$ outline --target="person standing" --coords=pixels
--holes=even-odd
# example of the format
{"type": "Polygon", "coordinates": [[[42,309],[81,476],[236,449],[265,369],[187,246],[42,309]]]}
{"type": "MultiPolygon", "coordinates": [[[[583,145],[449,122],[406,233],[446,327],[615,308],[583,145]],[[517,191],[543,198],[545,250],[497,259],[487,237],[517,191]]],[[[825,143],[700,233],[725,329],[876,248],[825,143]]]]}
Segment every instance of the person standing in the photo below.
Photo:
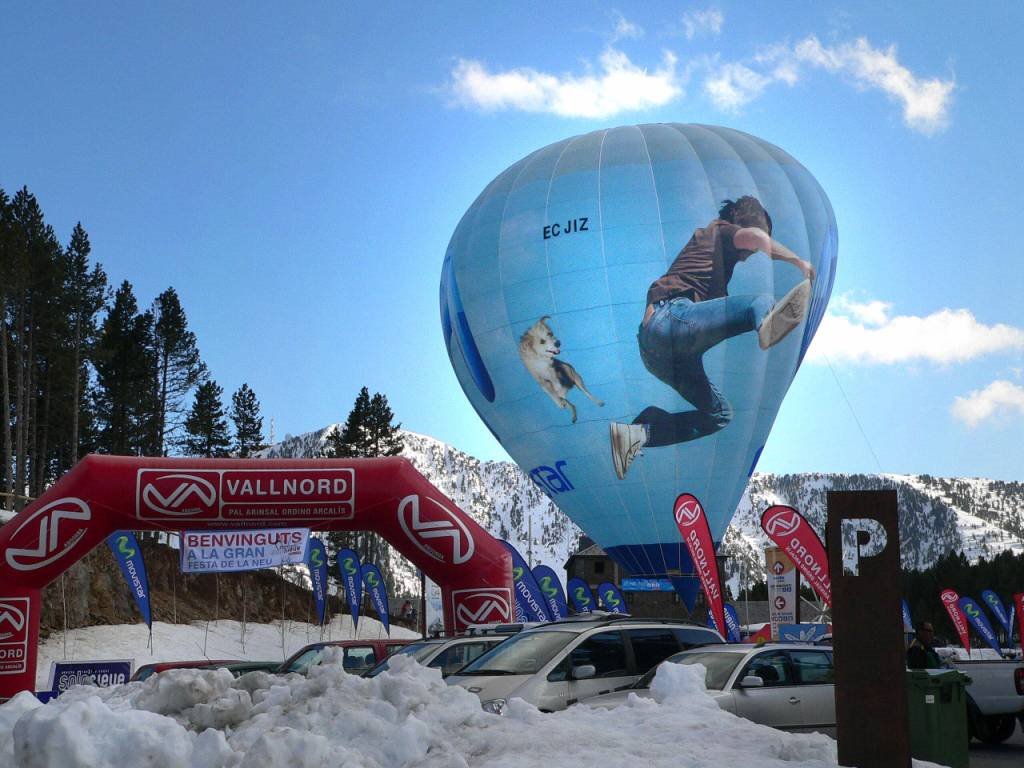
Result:
{"type": "Polygon", "coordinates": [[[942,663],[932,645],[934,638],[934,631],[931,622],[922,622],[916,633],[915,637],[908,647],[907,652],[907,667],[911,669],[938,669],[942,667],[942,663]]]}

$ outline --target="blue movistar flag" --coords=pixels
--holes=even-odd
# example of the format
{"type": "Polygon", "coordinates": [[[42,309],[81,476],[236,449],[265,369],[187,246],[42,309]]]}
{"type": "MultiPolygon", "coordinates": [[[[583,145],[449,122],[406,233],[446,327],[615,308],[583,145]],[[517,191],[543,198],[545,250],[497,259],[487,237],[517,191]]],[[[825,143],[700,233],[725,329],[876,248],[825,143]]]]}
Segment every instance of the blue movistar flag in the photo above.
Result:
{"type": "MultiPolygon", "coordinates": [[[[724,635],[726,642],[732,643],[736,643],[740,642],[741,637],[739,620],[734,607],[730,604],[726,603],[724,606],[724,614],[726,625],[726,632],[724,635]]],[[[717,630],[712,612],[709,609],[707,617],[707,627],[717,630]]]]}
{"type": "Polygon", "coordinates": [[[598,596],[605,611],[624,614],[628,613],[628,607],[624,598],[618,587],[610,582],[604,582],[599,585],[598,590],[598,596]]]}
{"type": "Polygon", "coordinates": [[[913,623],[909,607],[905,599],[901,599],[901,604],[903,627],[904,633],[910,633],[914,632],[913,623]]]}
{"type": "Polygon", "coordinates": [[[567,588],[568,596],[576,613],[582,613],[591,612],[597,608],[597,602],[588,584],[582,578],[574,577],[567,581],[567,588]]]}
{"type": "Polygon", "coordinates": [[[389,604],[386,586],[379,568],[373,564],[363,564],[361,567],[362,579],[375,609],[388,635],[390,634],[389,623],[389,604]]]}
{"type": "Polygon", "coordinates": [[[999,643],[990,623],[984,614],[981,607],[973,598],[965,596],[960,598],[959,605],[969,621],[976,631],[996,652],[1001,653],[999,643]]]}
{"type": "Polygon", "coordinates": [[[134,534],[129,531],[119,531],[110,535],[107,539],[107,543],[118,562],[125,579],[130,587],[132,595],[147,626],[152,630],[152,620],[148,579],[140,547],[134,534]]]}
{"type": "Polygon", "coordinates": [[[546,565],[539,565],[534,567],[533,574],[538,584],[552,618],[557,620],[568,616],[568,609],[565,595],[557,575],[553,569],[546,565]]]}
{"type": "Polygon", "coordinates": [[[733,605],[726,603],[724,607],[724,611],[727,630],[727,641],[731,643],[739,643],[741,639],[740,621],[735,608],[733,605]]]}
{"type": "Polygon", "coordinates": [[[326,607],[328,567],[327,552],[324,544],[319,538],[311,536],[308,541],[306,561],[309,571],[313,595],[315,600],[319,624],[323,625],[325,621],[326,607]]]}
{"type": "Polygon", "coordinates": [[[1007,634],[1007,637],[1012,636],[1012,630],[1011,617],[1005,606],[997,594],[991,590],[983,590],[981,594],[983,601],[989,608],[992,613],[997,619],[1007,634]]]}
{"type": "Polygon", "coordinates": [[[353,630],[357,629],[360,605],[362,601],[362,581],[360,559],[358,555],[354,550],[346,548],[337,551],[337,562],[340,575],[345,591],[348,605],[353,624],[353,630]]]}
{"type": "Polygon", "coordinates": [[[548,611],[542,592],[525,560],[512,544],[506,541],[501,541],[512,557],[516,617],[517,621],[550,621],[552,618],[548,611]]]}

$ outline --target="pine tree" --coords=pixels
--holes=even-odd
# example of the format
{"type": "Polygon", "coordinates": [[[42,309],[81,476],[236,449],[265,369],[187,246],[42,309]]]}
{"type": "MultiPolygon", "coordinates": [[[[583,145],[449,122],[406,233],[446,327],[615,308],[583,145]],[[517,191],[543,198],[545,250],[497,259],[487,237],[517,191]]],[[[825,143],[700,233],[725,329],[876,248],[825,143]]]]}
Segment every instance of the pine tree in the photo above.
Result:
{"type": "Polygon", "coordinates": [[[235,438],[234,451],[241,458],[248,458],[253,452],[263,448],[263,420],[260,414],[260,404],[255,394],[247,383],[243,384],[232,396],[231,418],[235,428],[235,438]]]}
{"type": "Polygon", "coordinates": [[[183,444],[187,455],[200,457],[217,458],[228,456],[230,443],[227,420],[222,402],[223,389],[212,380],[208,380],[197,388],[193,405],[184,423],[185,435],[183,444]]]}
{"type": "Polygon", "coordinates": [[[153,316],[148,312],[140,314],[131,284],[125,280],[115,294],[113,305],[102,323],[96,355],[97,390],[95,404],[100,426],[99,448],[107,453],[123,455],[149,454],[154,451],[154,372],[156,363],[153,352],[153,316]]]}
{"type": "Polygon", "coordinates": [[[181,428],[185,409],[185,398],[195,387],[205,381],[208,376],[207,368],[200,358],[195,334],[189,330],[186,316],[176,292],[171,286],[157,297],[152,310],[155,318],[154,331],[155,354],[157,362],[155,387],[157,392],[156,430],[159,454],[165,455],[181,428]]]}
{"type": "Polygon", "coordinates": [[[101,265],[97,264],[89,271],[89,260],[91,247],[87,233],[79,222],[75,227],[65,254],[65,291],[71,325],[73,358],[71,362],[70,425],[68,464],[73,465],[82,454],[81,445],[84,436],[90,441],[94,425],[85,422],[83,416],[89,417],[87,400],[84,396],[88,388],[89,377],[86,361],[91,359],[97,333],[96,316],[104,306],[107,296],[107,277],[101,265]]]}
{"type": "MultiPolygon", "coordinates": [[[[384,394],[376,393],[371,397],[366,387],[362,387],[342,429],[333,431],[328,437],[324,453],[330,458],[366,458],[397,455],[401,452],[403,445],[399,424],[393,424],[394,415],[384,394]]],[[[360,533],[330,532],[327,537],[327,545],[333,557],[340,548],[349,547],[355,548],[364,562],[373,562],[380,566],[389,591],[393,591],[389,553],[386,543],[380,536],[370,533],[360,533]]]]}

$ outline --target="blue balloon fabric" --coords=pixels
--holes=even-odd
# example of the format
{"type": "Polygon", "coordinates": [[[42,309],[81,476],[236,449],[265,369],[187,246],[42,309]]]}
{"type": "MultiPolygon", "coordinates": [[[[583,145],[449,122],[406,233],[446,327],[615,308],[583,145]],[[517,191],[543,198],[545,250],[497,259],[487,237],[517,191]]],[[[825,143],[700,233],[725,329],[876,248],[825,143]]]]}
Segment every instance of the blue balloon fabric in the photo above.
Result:
{"type": "Polygon", "coordinates": [[[555,503],[632,576],[669,577],[689,602],[696,590],[693,567],[675,526],[671,506],[681,490],[696,494],[704,504],[713,538],[720,542],[765,443],[779,407],[825,311],[835,275],[837,248],[836,222],[828,198],[811,174],[786,152],[758,138],[728,128],[678,124],[650,124],[602,130],[556,142],[515,163],[486,187],[457,225],[443,263],[440,290],[442,330],[453,368],[472,406],[520,467],[538,482],[555,503]]]}

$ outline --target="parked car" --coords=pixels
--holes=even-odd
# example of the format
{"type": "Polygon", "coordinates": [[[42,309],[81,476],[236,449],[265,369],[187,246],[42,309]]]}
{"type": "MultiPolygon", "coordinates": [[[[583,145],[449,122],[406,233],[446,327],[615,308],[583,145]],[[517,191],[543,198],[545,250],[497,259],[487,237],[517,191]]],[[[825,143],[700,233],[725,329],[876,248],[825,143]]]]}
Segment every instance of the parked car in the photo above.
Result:
{"type": "Polygon", "coordinates": [[[1024,725],[1024,663],[1015,659],[1002,659],[993,651],[986,651],[992,658],[976,660],[962,658],[967,653],[961,649],[939,648],[937,650],[945,665],[967,675],[970,680],[966,688],[968,708],[968,731],[970,736],[984,742],[994,744],[1003,742],[1015,732],[1017,718],[1024,725]]]}
{"type": "Polygon", "coordinates": [[[486,711],[502,715],[510,697],[522,698],[546,712],[561,710],[589,696],[629,687],[642,675],[669,656],[683,649],[724,641],[716,631],[693,623],[674,620],[642,619],[613,614],[584,614],[522,631],[487,652],[447,679],[449,684],[461,686],[478,695],[486,711]]]}
{"type": "Polygon", "coordinates": [[[498,625],[497,628],[468,636],[430,638],[408,644],[363,674],[364,677],[375,677],[389,668],[389,662],[393,656],[408,655],[424,666],[440,669],[443,677],[447,677],[460,669],[497,645],[518,632],[521,625],[498,625]]]}
{"type": "MultiPolygon", "coordinates": [[[[710,646],[686,651],[669,657],[664,663],[704,665],[707,690],[721,708],[758,723],[786,730],[801,731],[817,731],[836,737],[833,655],[830,647],[788,643],[767,645],[734,644],[710,646]]],[[[657,671],[656,667],[642,677],[632,688],[588,699],[584,703],[592,707],[611,709],[624,703],[632,693],[644,699],[652,697],[650,688],[657,671]]]]}
{"type": "Polygon", "coordinates": [[[275,673],[281,665],[281,661],[239,661],[241,662],[219,663],[210,664],[209,669],[225,668],[236,678],[253,671],[262,671],[270,673],[275,673]]]}
{"type": "Polygon", "coordinates": [[[155,674],[172,669],[201,668],[210,668],[237,663],[239,660],[220,660],[203,659],[203,660],[182,661],[151,663],[139,666],[128,681],[143,681],[155,674]]]}
{"type": "Polygon", "coordinates": [[[305,646],[278,667],[276,672],[282,674],[294,672],[306,675],[310,667],[320,663],[324,647],[343,648],[343,667],[352,674],[361,674],[411,642],[408,640],[382,639],[368,640],[353,640],[318,642],[305,646]]]}

